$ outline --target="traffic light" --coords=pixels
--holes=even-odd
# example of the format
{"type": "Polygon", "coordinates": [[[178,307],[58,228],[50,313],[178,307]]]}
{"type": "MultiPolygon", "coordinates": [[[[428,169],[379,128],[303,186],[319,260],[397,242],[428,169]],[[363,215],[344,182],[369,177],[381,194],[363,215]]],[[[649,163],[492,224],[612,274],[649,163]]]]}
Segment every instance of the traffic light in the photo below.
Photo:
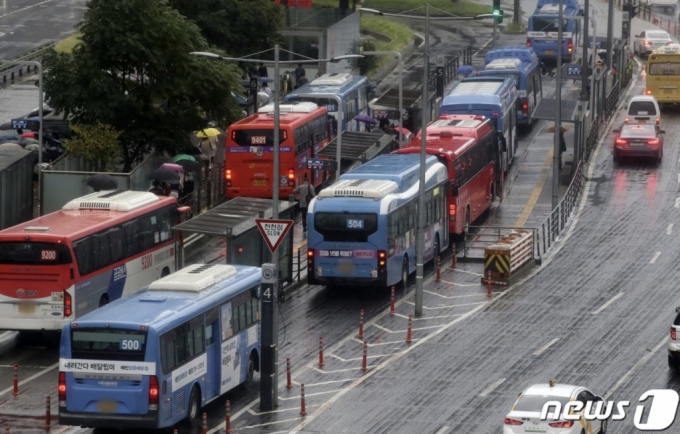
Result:
{"type": "Polygon", "coordinates": [[[500,0],[493,0],[493,3],[492,12],[495,17],[498,23],[502,23],[503,19],[503,10],[501,10],[500,4],[500,0]]]}

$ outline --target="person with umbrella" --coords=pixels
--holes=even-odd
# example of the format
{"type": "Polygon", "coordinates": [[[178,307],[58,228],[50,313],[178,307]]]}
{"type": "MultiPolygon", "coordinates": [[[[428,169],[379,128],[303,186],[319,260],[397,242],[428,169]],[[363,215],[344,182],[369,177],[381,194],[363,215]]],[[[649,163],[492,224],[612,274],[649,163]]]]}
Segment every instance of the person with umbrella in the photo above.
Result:
{"type": "Polygon", "coordinates": [[[117,190],[118,186],[117,182],[114,178],[107,174],[96,174],[89,178],[87,182],[87,186],[91,187],[96,192],[110,190],[117,190]]]}
{"type": "Polygon", "coordinates": [[[306,73],[305,69],[301,63],[300,63],[296,69],[295,68],[294,73],[296,81],[296,88],[302,86],[300,82],[301,78],[305,77],[306,73]]]}
{"type": "Polygon", "coordinates": [[[164,191],[161,187],[161,185],[160,181],[154,180],[153,185],[148,191],[157,195],[158,196],[165,196],[165,192],[164,191]]]}

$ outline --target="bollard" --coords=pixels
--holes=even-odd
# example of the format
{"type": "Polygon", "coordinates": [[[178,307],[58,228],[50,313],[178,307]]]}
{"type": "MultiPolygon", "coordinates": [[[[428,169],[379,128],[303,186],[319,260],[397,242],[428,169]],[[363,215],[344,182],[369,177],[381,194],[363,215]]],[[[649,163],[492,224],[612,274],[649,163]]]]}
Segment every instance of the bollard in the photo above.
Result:
{"type": "Polygon", "coordinates": [[[439,254],[436,258],[436,275],[435,282],[439,283],[440,282],[441,282],[440,262],[440,257],[439,254]]]}
{"type": "Polygon", "coordinates": [[[491,277],[491,271],[487,271],[487,297],[492,297],[491,277]]]}
{"type": "Polygon", "coordinates": [[[202,415],[202,424],[201,426],[202,430],[202,434],[207,434],[207,413],[204,412],[202,415]]]}
{"type": "Polygon", "coordinates": [[[323,338],[321,335],[319,338],[319,367],[323,367],[324,365],[323,346],[323,338]]]}
{"type": "Polygon", "coordinates": [[[289,389],[293,388],[291,375],[291,371],[290,358],[287,358],[286,360],[287,372],[287,383],[286,388],[289,389]]]}
{"type": "Polygon", "coordinates": [[[10,433],[10,428],[8,427],[5,428],[5,433],[8,434],[10,433]]]}
{"type": "Polygon", "coordinates": [[[367,371],[367,351],[368,345],[366,341],[364,341],[363,352],[363,358],[361,370],[364,372],[367,371]]]}
{"type": "Polygon", "coordinates": [[[363,339],[363,331],[364,313],[364,309],[360,310],[360,317],[359,332],[358,337],[359,339],[363,339]]]}
{"type": "Polygon", "coordinates": [[[452,243],[452,263],[451,268],[456,268],[456,244],[454,243],[452,243]]]}
{"type": "Polygon", "coordinates": [[[12,395],[17,396],[15,395],[19,395],[18,382],[18,364],[14,364],[13,367],[14,371],[13,386],[13,390],[12,395]]]}
{"type": "Polygon", "coordinates": [[[45,425],[45,429],[50,429],[51,425],[51,404],[50,397],[48,394],[46,397],[46,414],[45,425]]]}
{"type": "Polygon", "coordinates": [[[226,400],[226,415],[225,430],[225,434],[229,434],[232,432],[231,429],[231,415],[230,400],[226,400]]]}
{"type": "Polygon", "coordinates": [[[408,325],[407,332],[406,343],[409,344],[412,342],[412,314],[409,314],[408,319],[408,325]]]}
{"type": "Polygon", "coordinates": [[[390,311],[390,315],[394,315],[395,313],[395,288],[393,285],[391,288],[390,311]]]}
{"type": "Polygon", "coordinates": [[[305,401],[304,388],[304,384],[301,384],[301,409],[300,414],[301,416],[305,416],[307,415],[305,401]]]}

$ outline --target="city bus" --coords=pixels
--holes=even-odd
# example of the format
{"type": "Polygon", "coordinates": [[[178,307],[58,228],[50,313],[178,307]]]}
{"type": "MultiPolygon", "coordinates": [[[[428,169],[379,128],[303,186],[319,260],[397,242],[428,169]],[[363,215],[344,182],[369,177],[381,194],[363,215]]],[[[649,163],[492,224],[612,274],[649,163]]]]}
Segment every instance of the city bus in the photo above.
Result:
{"type": "Polygon", "coordinates": [[[102,191],[71,200],[60,210],[7,229],[0,232],[0,328],[15,330],[59,330],[67,323],[129,293],[135,292],[154,281],[175,271],[175,239],[171,227],[178,223],[178,212],[188,212],[188,207],[179,208],[176,199],[169,197],[159,197],[152,193],[133,191],[102,191]]]}
{"type": "MultiPolygon", "coordinates": [[[[496,194],[496,160],[499,152],[496,129],[490,120],[478,115],[446,115],[427,125],[426,153],[433,155],[447,168],[451,188],[447,192],[449,229],[449,234],[462,234],[468,226],[490,208],[496,194]]],[[[408,146],[394,152],[401,154],[419,154],[422,136],[420,134],[408,146]]]]}
{"type": "MultiPolygon", "coordinates": [[[[309,285],[346,286],[373,286],[384,287],[394,285],[401,281],[405,287],[409,276],[416,268],[415,248],[418,219],[417,212],[420,166],[420,155],[387,154],[376,158],[341,176],[337,182],[321,191],[312,201],[308,209],[308,281],[309,285]]],[[[448,246],[449,235],[447,228],[446,192],[449,182],[445,166],[434,156],[428,156],[426,160],[425,210],[426,218],[424,233],[424,261],[431,260],[442,251],[442,246],[448,246]]]]}
{"type": "Polygon", "coordinates": [[[505,47],[492,50],[485,55],[485,69],[476,73],[477,76],[485,77],[490,76],[511,78],[515,80],[518,93],[517,108],[517,125],[531,126],[534,120],[532,114],[542,97],[542,84],[540,62],[532,47],[515,46],[517,47],[505,47]]]}
{"type": "Polygon", "coordinates": [[[680,44],[674,44],[668,46],[659,48],[654,50],[647,60],[646,69],[646,85],[645,94],[654,96],[659,103],[680,103],[680,44]]]}
{"type": "Polygon", "coordinates": [[[64,326],[61,336],[58,382],[59,424],[101,428],[148,430],[172,426],[184,420],[193,426],[199,426],[202,407],[241,384],[249,386],[260,367],[260,323],[258,293],[261,274],[260,268],[244,266],[194,264],[151,284],[144,290],[119,300],[64,326]]]}
{"type": "Polygon", "coordinates": [[[342,124],[342,131],[365,131],[365,123],[354,120],[359,115],[368,115],[369,87],[369,79],[364,76],[353,76],[348,73],[330,73],[321,76],[304,85],[285,96],[285,103],[304,102],[312,102],[327,109],[329,117],[329,121],[333,138],[337,135],[337,126],[339,97],[343,110],[342,124]]]}
{"type": "MultiPolygon", "coordinates": [[[[556,62],[558,53],[559,9],[559,4],[543,4],[528,18],[527,39],[526,46],[534,48],[539,59],[543,61],[556,62]]],[[[581,9],[576,0],[572,2],[566,2],[563,6],[563,15],[562,26],[563,42],[561,54],[563,64],[571,62],[579,46],[581,30],[581,9]]]]}
{"type": "Polygon", "coordinates": [[[517,129],[517,91],[514,79],[501,77],[472,77],[461,80],[443,100],[440,110],[440,116],[452,114],[471,114],[484,116],[494,121],[498,136],[500,152],[498,170],[506,173],[515,155],[518,146],[517,129]]]}
{"type": "MultiPolygon", "coordinates": [[[[258,113],[232,124],[229,128],[226,141],[226,162],[225,177],[227,198],[244,197],[271,199],[273,186],[273,151],[274,105],[270,104],[259,109],[258,113]]],[[[280,116],[279,138],[280,162],[279,197],[286,200],[297,185],[301,184],[306,176],[314,187],[321,185],[324,179],[324,171],[307,169],[307,160],[315,157],[316,153],[325,147],[330,142],[326,108],[309,102],[293,104],[284,104],[279,106],[280,116]]]]}

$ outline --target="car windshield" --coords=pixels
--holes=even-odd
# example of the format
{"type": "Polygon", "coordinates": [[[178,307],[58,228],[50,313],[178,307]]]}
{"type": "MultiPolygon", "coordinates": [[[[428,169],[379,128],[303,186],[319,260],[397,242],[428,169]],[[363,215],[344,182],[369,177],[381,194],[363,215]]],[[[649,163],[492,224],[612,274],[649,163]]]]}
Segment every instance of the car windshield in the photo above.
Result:
{"type": "Polygon", "coordinates": [[[647,32],[646,35],[647,39],[659,39],[670,40],[670,36],[666,32],[656,31],[650,31],[652,32],[647,32]]]}
{"type": "Polygon", "coordinates": [[[565,404],[569,402],[569,397],[559,396],[533,395],[523,395],[519,400],[512,411],[537,412],[541,412],[543,408],[544,404],[550,401],[557,401],[561,403],[562,409],[565,404]]]}
{"type": "Polygon", "coordinates": [[[656,105],[651,101],[632,101],[628,113],[628,114],[634,116],[653,116],[657,115],[656,110],[656,105]]]}
{"type": "Polygon", "coordinates": [[[626,126],[622,129],[621,136],[623,138],[652,138],[656,137],[656,127],[652,125],[632,125],[630,126],[626,126]]]}

